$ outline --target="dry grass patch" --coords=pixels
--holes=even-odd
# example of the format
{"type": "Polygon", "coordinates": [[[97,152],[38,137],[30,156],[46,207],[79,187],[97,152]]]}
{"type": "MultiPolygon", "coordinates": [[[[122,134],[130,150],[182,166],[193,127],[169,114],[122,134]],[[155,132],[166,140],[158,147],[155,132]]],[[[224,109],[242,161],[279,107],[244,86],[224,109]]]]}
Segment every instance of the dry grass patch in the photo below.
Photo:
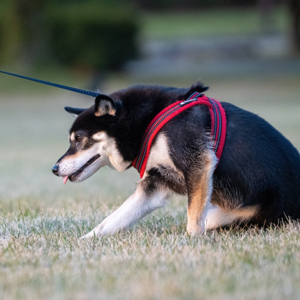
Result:
{"type": "Polygon", "coordinates": [[[78,239],[81,235],[94,227],[104,216],[93,210],[82,207],[82,213],[78,208],[73,211],[62,210],[58,212],[32,212],[28,209],[15,213],[4,213],[0,220],[1,235],[0,246],[0,299],[108,299],[162,299],[166,298],[179,299],[185,298],[212,299],[280,299],[294,297],[300,292],[299,282],[300,278],[300,223],[292,223],[264,230],[255,228],[246,230],[238,229],[215,231],[197,238],[189,237],[185,232],[186,216],[179,205],[177,210],[167,208],[150,216],[136,226],[134,230],[113,235],[87,240],[78,239]]]}

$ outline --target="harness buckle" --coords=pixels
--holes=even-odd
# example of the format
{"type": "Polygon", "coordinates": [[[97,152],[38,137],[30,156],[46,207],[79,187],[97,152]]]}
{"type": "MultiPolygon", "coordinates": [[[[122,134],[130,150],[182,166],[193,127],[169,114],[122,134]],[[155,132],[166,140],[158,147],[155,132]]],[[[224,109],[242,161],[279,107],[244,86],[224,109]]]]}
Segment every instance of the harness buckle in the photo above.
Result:
{"type": "Polygon", "coordinates": [[[188,99],[184,101],[179,104],[181,107],[190,103],[194,101],[197,101],[199,97],[201,97],[204,95],[202,93],[198,95],[197,96],[196,98],[188,99]]]}

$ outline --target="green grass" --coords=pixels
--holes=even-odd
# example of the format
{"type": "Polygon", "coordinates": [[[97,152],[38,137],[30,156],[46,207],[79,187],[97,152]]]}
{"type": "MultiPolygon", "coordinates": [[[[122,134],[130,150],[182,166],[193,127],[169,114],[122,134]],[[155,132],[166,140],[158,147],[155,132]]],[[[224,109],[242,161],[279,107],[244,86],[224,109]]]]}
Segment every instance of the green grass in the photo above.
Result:
{"type": "MultiPolygon", "coordinates": [[[[235,9],[219,10],[215,9],[209,10],[198,10],[194,12],[178,12],[148,13],[141,16],[143,26],[142,37],[149,38],[163,39],[174,38],[196,38],[216,36],[231,35],[237,34],[240,35],[261,33],[261,22],[258,9],[252,8],[247,8],[243,9],[235,9]]],[[[286,9],[282,7],[275,10],[273,14],[274,25],[273,32],[287,32],[289,21],[289,17],[286,9]]]]}
{"type": "MultiPolygon", "coordinates": [[[[88,240],[79,240],[80,236],[92,229],[119,206],[133,192],[138,176],[134,169],[121,173],[108,169],[103,169],[83,183],[63,185],[62,180],[51,174],[51,167],[68,147],[67,136],[68,129],[73,119],[61,109],[64,105],[89,106],[92,102],[82,97],[62,91],[54,95],[1,94],[0,126],[1,130],[0,159],[0,299],[10,300],[23,299],[227,299],[298,299],[300,291],[300,223],[292,223],[264,230],[252,229],[235,229],[211,232],[204,236],[192,238],[186,234],[186,198],[173,197],[165,208],[150,215],[140,222],[130,231],[88,240]]],[[[300,95],[299,78],[278,78],[258,78],[210,82],[211,89],[208,94],[221,100],[228,101],[257,113],[268,120],[294,143],[300,149],[299,127],[300,95]]],[[[113,82],[106,85],[106,90],[120,88],[129,83],[130,79],[116,87],[113,82]]],[[[181,79],[180,86],[188,84],[189,79],[181,79]]],[[[161,83],[171,83],[167,80],[161,83]]]]}

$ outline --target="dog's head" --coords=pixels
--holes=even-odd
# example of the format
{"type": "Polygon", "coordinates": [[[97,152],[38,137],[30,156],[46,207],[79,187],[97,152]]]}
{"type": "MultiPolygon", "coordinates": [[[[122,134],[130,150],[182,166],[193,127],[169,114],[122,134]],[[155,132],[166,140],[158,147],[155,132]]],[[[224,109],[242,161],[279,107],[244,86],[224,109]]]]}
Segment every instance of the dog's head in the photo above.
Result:
{"type": "Polygon", "coordinates": [[[56,175],[64,178],[64,184],[69,180],[75,182],[83,181],[89,177],[102,167],[107,165],[121,171],[127,168],[132,163],[129,161],[125,161],[118,150],[115,140],[110,133],[114,130],[115,125],[122,112],[122,106],[121,102],[114,101],[111,97],[104,95],[99,95],[95,100],[95,105],[87,109],[82,109],[67,107],[64,109],[77,117],[70,130],[69,140],[70,146],[66,153],[59,159],[51,171],[56,175]]]}

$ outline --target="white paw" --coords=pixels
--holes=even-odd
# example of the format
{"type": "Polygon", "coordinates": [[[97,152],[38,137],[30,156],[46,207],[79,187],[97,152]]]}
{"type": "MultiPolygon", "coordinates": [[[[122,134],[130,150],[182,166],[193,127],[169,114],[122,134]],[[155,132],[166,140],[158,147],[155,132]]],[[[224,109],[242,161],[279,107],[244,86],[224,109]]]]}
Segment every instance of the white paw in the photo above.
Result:
{"type": "Polygon", "coordinates": [[[203,226],[199,226],[198,224],[192,224],[188,222],[187,227],[187,231],[189,235],[194,236],[198,236],[203,234],[204,232],[205,234],[205,228],[204,230],[203,226]]]}
{"type": "Polygon", "coordinates": [[[92,231],[91,231],[87,234],[79,238],[82,239],[92,238],[96,236],[97,236],[97,235],[93,229],[92,231]]]}
{"type": "Polygon", "coordinates": [[[91,238],[105,234],[103,228],[104,230],[105,224],[107,222],[103,222],[105,221],[105,219],[102,223],[97,226],[91,231],[85,235],[81,237],[80,238],[80,239],[84,239],[91,238]]]}

